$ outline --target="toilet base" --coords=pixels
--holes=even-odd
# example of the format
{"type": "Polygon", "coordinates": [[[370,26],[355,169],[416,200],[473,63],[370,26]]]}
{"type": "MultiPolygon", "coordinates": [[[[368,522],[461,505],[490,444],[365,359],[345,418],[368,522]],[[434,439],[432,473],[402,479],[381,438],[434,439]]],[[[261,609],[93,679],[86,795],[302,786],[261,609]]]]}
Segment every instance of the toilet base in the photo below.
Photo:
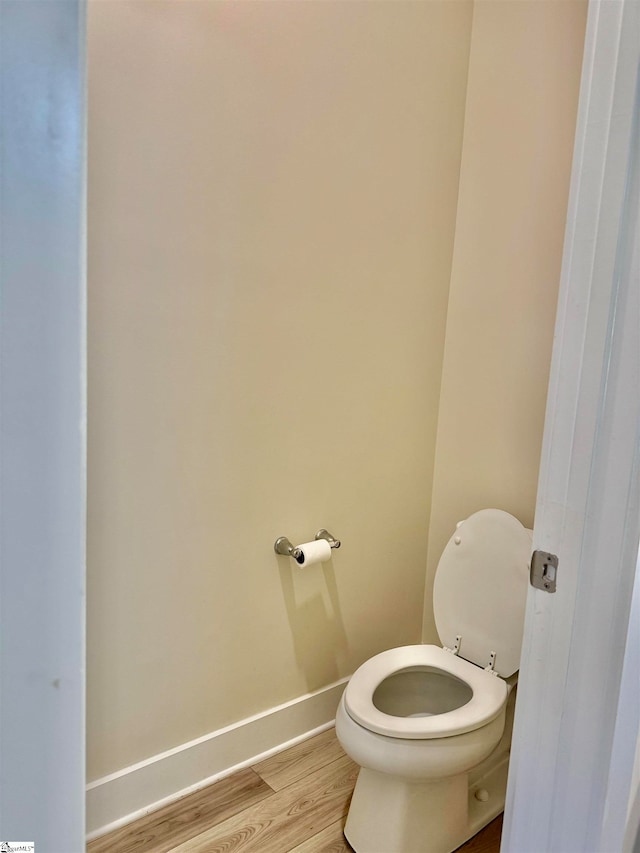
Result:
{"type": "Polygon", "coordinates": [[[447,853],[459,846],[460,827],[467,827],[467,774],[430,782],[407,780],[361,767],[354,791],[344,832],[347,839],[357,853],[424,853],[447,853]]]}
{"type": "Polygon", "coordinates": [[[503,753],[497,761],[498,756],[493,756],[470,773],[427,782],[407,780],[361,767],[344,830],[345,837],[357,853],[451,853],[501,813],[504,808],[508,766],[508,753],[503,753]],[[488,800],[478,799],[475,793],[481,790],[487,792],[488,800]]]}

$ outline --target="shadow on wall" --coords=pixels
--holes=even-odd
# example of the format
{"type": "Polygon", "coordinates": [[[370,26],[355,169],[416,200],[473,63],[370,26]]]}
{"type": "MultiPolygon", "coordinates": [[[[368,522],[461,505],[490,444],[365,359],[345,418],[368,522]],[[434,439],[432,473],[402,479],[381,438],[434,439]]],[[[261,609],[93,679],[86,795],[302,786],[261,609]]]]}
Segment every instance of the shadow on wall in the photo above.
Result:
{"type": "Polygon", "coordinates": [[[341,611],[333,564],[333,560],[303,569],[298,568],[291,558],[284,556],[276,556],[284,599],[293,640],[296,661],[304,673],[308,691],[312,692],[341,678],[339,659],[347,657],[349,649],[341,611]]]}

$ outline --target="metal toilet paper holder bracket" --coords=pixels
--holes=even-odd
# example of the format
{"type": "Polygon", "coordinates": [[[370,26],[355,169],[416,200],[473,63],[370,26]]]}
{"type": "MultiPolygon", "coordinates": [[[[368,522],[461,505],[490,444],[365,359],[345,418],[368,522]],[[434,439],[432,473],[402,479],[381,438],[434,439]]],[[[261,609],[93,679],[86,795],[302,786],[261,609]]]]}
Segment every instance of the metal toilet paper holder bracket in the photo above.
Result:
{"type": "MultiPolygon", "coordinates": [[[[299,546],[293,546],[289,539],[284,536],[280,536],[276,541],[274,547],[275,553],[280,555],[292,557],[294,559],[298,560],[302,553],[299,546]]],[[[323,528],[318,531],[315,535],[315,540],[325,539],[333,550],[341,547],[341,542],[333,537],[327,530],[323,528]]]]}

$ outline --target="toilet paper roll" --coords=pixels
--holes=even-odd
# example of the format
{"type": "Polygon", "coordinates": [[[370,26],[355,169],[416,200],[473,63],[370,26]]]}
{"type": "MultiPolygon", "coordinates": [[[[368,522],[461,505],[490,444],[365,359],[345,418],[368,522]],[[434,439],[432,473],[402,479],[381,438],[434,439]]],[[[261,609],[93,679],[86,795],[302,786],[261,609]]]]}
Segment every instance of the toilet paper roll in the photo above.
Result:
{"type": "Polygon", "coordinates": [[[298,547],[301,553],[295,558],[299,566],[302,568],[329,560],[331,557],[331,548],[327,540],[321,539],[299,545],[298,547]]]}

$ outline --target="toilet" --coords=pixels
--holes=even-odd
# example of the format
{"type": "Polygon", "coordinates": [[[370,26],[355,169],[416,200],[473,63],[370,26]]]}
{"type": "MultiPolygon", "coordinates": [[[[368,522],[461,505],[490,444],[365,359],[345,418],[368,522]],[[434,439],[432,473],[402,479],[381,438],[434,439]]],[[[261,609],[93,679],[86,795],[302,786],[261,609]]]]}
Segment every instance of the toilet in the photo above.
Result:
{"type": "Polygon", "coordinates": [[[423,644],[401,647],[382,652],[364,663],[352,676],[341,699],[336,718],[336,734],[346,753],[361,766],[343,834],[357,853],[451,853],[504,810],[510,740],[523,629],[532,535],[512,514],[496,509],[483,509],[458,524],[441,557],[435,576],[433,599],[436,626],[443,647],[423,644]]]}

